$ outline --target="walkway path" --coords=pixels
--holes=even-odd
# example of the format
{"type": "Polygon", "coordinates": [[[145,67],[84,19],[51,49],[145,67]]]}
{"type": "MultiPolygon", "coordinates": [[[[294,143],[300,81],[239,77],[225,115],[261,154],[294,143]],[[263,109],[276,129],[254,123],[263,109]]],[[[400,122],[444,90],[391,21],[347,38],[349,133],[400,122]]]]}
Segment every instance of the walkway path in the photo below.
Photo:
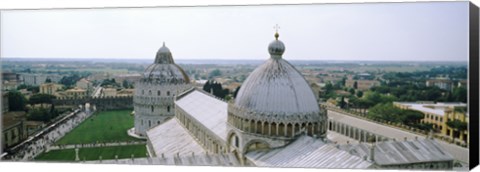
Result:
{"type": "Polygon", "coordinates": [[[52,146],[48,147],[47,152],[51,150],[58,150],[69,149],[80,148],[84,148],[103,147],[118,146],[137,145],[145,145],[146,143],[146,141],[132,141],[128,142],[121,142],[105,143],[101,143],[83,144],[78,144],[64,145],[60,145],[52,146]]]}
{"type": "Polygon", "coordinates": [[[94,113],[89,111],[83,112],[85,111],[81,111],[77,113],[72,117],[62,122],[51,128],[49,132],[45,134],[37,136],[31,136],[31,141],[19,148],[17,153],[16,151],[14,155],[9,155],[9,159],[16,161],[25,161],[32,160],[57,141],[86,119],[94,113]]]}

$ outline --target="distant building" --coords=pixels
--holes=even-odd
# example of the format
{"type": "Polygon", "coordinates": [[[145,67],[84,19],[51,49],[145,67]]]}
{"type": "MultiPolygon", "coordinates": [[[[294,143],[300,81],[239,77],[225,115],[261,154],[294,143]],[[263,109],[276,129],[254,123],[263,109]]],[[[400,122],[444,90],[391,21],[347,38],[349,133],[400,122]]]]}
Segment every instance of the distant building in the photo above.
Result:
{"type": "Polygon", "coordinates": [[[350,88],[354,88],[355,86],[355,81],[357,84],[357,89],[363,91],[369,90],[371,88],[375,86],[379,86],[380,84],[380,82],[376,80],[361,80],[347,79],[345,83],[345,86],[350,88]]]}
{"type": "Polygon", "coordinates": [[[131,74],[119,74],[114,76],[115,82],[121,84],[122,86],[124,85],[122,85],[124,81],[128,81],[126,82],[133,84],[139,81],[142,77],[142,75],[138,73],[135,73],[131,74]]]}
{"type": "Polygon", "coordinates": [[[194,80],[193,83],[196,88],[203,88],[203,87],[206,83],[208,80],[194,80]]]}
{"type": "Polygon", "coordinates": [[[463,87],[461,86],[466,87],[467,87],[468,83],[468,81],[466,80],[461,80],[457,81],[457,87],[463,87]]]}
{"type": "Polygon", "coordinates": [[[120,90],[116,92],[116,96],[134,96],[135,89],[124,89],[120,90]]]}
{"type": "Polygon", "coordinates": [[[41,84],[39,89],[40,93],[44,94],[55,95],[56,95],[57,91],[61,90],[63,87],[64,86],[60,84],[50,83],[43,83],[45,84],[41,84]]]}
{"type": "Polygon", "coordinates": [[[448,127],[447,122],[457,119],[468,124],[468,114],[466,111],[467,104],[463,103],[444,103],[422,102],[394,102],[394,105],[402,109],[408,109],[415,110],[421,112],[425,115],[423,121],[421,122],[426,123],[433,124],[433,128],[438,131],[443,135],[448,137],[451,139],[457,139],[461,140],[467,144],[469,143],[469,137],[468,130],[461,133],[457,133],[453,128],[448,127]]]}
{"type": "Polygon", "coordinates": [[[2,114],[8,112],[9,110],[9,106],[8,93],[3,92],[2,95],[1,102],[2,100],[2,114]]]}
{"type": "Polygon", "coordinates": [[[107,97],[113,97],[117,95],[117,89],[113,88],[104,88],[102,91],[102,96],[107,97]]]}
{"type": "Polygon", "coordinates": [[[16,73],[8,72],[2,72],[2,81],[19,81],[20,79],[20,75],[16,73]]]}
{"type": "Polygon", "coordinates": [[[4,91],[8,91],[17,90],[17,89],[19,85],[18,81],[14,80],[10,80],[12,81],[3,81],[2,84],[2,90],[4,91]]]}
{"type": "Polygon", "coordinates": [[[56,74],[21,74],[21,79],[25,85],[38,86],[46,82],[47,79],[50,79],[52,82],[57,83],[61,80],[63,76],[56,74]]]}
{"type": "Polygon", "coordinates": [[[19,143],[25,139],[27,138],[27,134],[25,126],[25,112],[21,111],[17,112],[9,112],[2,114],[2,138],[1,136],[2,141],[2,145],[1,145],[3,149],[11,147],[19,143]]]}
{"type": "Polygon", "coordinates": [[[447,78],[438,78],[436,79],[430,79],[426,81],[426,85],[427,87],[431,87],[435,86],[442,89],[447,90],[451,90],[453,85],[453,81],[447,78]]]}
{"type": "Polygon", "coordinates": [[[93,90],[93,83],[90,81],[84,78],[80,79],[80,80],[76,82],[76,87],[86,90],[87,90],[87,94],[90,94],[93,90]]]}
{"type": "Polygon", "coordinates": [[[59,92],[57,92],[56,96],[59,98],[85,98],[87,95],[87,91],[83,89],[79,88],[72,88],[74,89],[69,89],[65,91],[59,92]]]}

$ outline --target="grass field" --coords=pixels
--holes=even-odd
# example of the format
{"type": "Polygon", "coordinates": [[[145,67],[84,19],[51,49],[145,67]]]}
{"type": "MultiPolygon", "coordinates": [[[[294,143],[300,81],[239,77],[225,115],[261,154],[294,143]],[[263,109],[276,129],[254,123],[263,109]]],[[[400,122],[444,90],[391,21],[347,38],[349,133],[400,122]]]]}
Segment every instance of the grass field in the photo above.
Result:
{"type": "MultiPolygon", "coordinates": [[[[79,149],[79,157],[83,162],[84,158],[86,161],[93,160],[98,160],[101,155],[103,160],[110,159],[114,159],[117,154],[119,159],[131,158],[132,153],[135,158],[140,157],[146,157],[146,149],[145,145],[130,145],[128,146],[114,146],[110,147],[88,148],[83,148],[79,149]]],[[[36,158],[36,160],[41,161],[75,161],[75,149],[66,149],[64,150],[53,150],[47,153],[43,153],[36,158]]]]}
{"type": "Polygon", "coordinates": [[[84,121],[79,126],[75,128],[56,143],[57,144],[80,144],[85,143],[106,142],[125,141],[138,140],[127,135],[127,130],[134,126],[134,117],[130,115],[132,110],[115,110],[113,111],[106,111],[97,113],[84,121]]]}

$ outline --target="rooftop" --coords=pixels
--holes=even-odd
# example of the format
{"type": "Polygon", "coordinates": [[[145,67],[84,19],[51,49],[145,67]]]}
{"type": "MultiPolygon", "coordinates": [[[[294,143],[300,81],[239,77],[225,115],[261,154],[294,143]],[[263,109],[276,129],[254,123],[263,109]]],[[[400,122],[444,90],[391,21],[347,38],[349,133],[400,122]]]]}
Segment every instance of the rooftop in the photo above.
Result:
{"type": "Polygon", "coordinates": [[[431,103],[425,102],[427,103],[417,102],[395,102],[393,103],[403,105],[405,106],[409,106],[408,110],[409,109],[420,111],[426,113],[434,114],[442,116],[445,114],[445,110],[448,108],[453,107],[464,107],[468,106],[464,103],[458,102],[445,102],[431,103]]]}
{"type": "Polygon", "coordinates": [[[202,147],[201,147],[187,131],[187,130],[183,128],[176,118],[173,118],[162,124],[147,131],[146,134],[149,139],[154,152],[157,157],[172,157],[176,155],[185,156],[193,154],[197,154],[197,155],[206,153],[202,147]]]}
{"type": "Polygon", "coordinates": [[[205,127],[211,131],[222,140],[226,142],[227,134],[227,107],[228,107],[227,103],[204,92],[196,89],[195,89],[175,101],[176,106],[182,109],[196,120],[205,127]]]}
{"type": "MultiPolygon", "coordinates": [[[[452,161],[454,160],[453,156],[441,147],[435,140],[429,139],[413,139],[415,140],[396,141],[392,141],[378,142],[374,149],[374,159],[376,164],[383,165],[405,164],[425,162],[452,161]]],[[[351,153],[353,155],[360,157],[370,157],[370,152],[371,146],[364,143],[359,144],[348,144],[340,146],[340,148],[351,153]]]]}
{"type": "Polygon", "coordinates": [[[337,148],[331,144],[327,144],[319,139],[317,139],[307,136],[302,136],[286,147],[274,149],[267,151],[254,151],[246,154],[247,159],[257,166],[272,167],[291,167],[314,168],[362,168],[362,169],[370,167],[373,164],[358,157],[337,148]]]}

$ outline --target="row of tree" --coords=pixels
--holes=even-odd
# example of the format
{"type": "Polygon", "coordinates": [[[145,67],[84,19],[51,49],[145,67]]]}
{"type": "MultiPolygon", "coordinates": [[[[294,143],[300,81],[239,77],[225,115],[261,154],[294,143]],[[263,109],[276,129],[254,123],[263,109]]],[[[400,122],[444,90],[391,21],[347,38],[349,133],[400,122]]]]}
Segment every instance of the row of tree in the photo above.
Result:
{"type": "Polygon", "coordinates": [[[203,90],[207,92],[211,93],[217,97],[228,100],[230,99],[229,92],[230,92],[229,89],[225,88],[222,88],[222,86],[220,83],[216,82],[213,80],[208,80],[203,87],[203,90]]]}
{"type": "Polygon", "coordinates": [[[17,91],[8,91],[9,111],[23,111],[27,112],[27,119],[30,120],[47,122],[59,115],[59,112],[55,108],[53,104],[53,100],[55,99],[55,96],[46,94],[37,94],[33,95],[28,99],[21,93],[17,91]],[[32,108],[27,110],[26,106],[28,104],[30,104],[32,108]],[[42,105],[39,107],[33,107],[38,104],[42,105]],[[43,104],[48,104],[48,106],[44,107],[43,104]]]}

